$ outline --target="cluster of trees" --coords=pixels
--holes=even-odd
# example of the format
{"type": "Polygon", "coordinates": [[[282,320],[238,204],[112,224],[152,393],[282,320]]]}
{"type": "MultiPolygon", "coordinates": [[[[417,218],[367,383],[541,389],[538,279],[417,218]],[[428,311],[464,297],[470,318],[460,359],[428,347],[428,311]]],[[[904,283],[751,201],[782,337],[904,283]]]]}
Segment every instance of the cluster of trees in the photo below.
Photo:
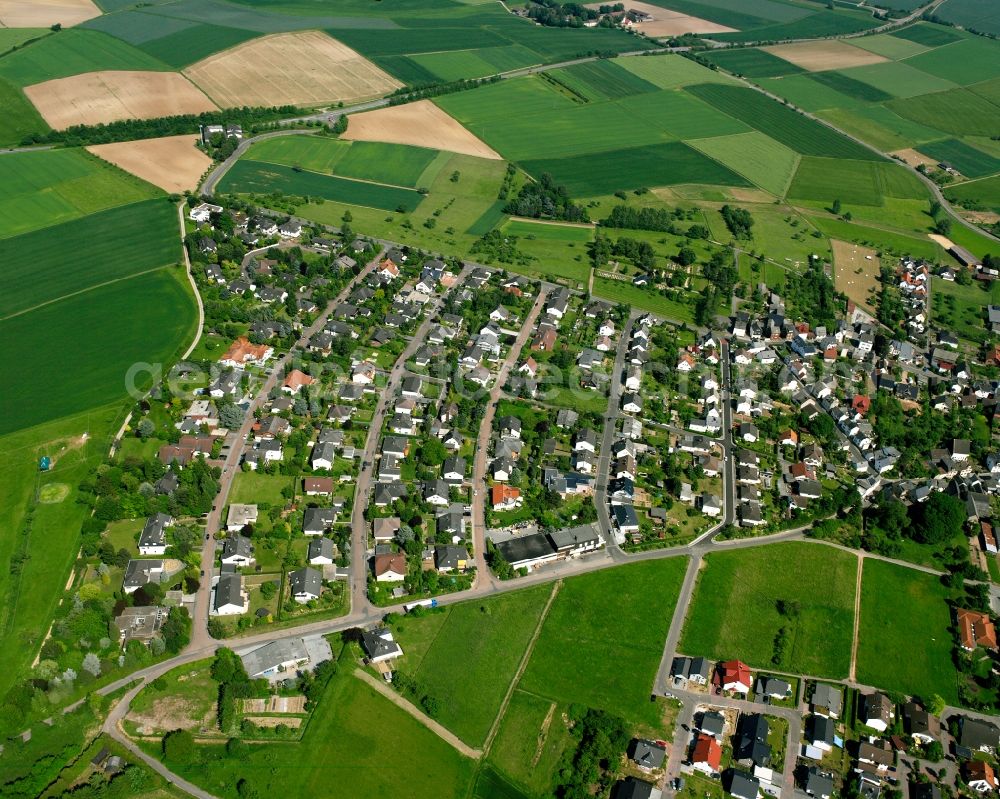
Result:
{"type": "Polygon", "coordinates": [[[716,310],[721,302],[727,302],[732,294],[738,279],[738,272],[736,268],[732,252],[727,250],[717,250],[703,267],[703,273],[709,284],[706,288],[698,297],[695,304],[694,313],[696,323],[700,325],[709,325],[716,310]]]}
{"type": "Polygon", "coordinates": [[[526,16],[534,21],[544,26],[553,27],[568,27],[579,28],[583,27],[585,22],[599,20],[598,25],[605,27],[615,27],[615,19],[605,16],[613,12],[622,12],[625,6],[621,3],[603,5],[598,9],[589,8],[582,4],[574,2],[563,3],[558,0],[536,0],[525,5],[526,16]]]}
{"type": "Polygon", "coordinates": [[[470,253],[478,256],[486,263],[491,264],[495,262],[514,264],[525,266],[532,261],[532,257],[518,250],[517,246],[518,236],[507,234],[498,229],[494,229],[484,235],[474,243],[470,249],[470,253]]]}
{"type": "Polygon", "coordinates": [[[272,107],[246,107],[193,114],[178,115],[151,119],[128,119],[93,125],[75,125],[65,129],[34,133],[28,136],[20,143],[24,146],[35,144],[64,144],[68,146],[77,146],[162,137],[198,132],[201,125],[240,125],[246,134],[252,133],[263,125],[303,114],[301,110],[291,105],[272,107]]]}
{"type": "Polygon", "coordinates": [[[676,207],[672,211],[664,208],[637,207],[621,204],[614,207],[605,219],[599,223],[604,226],[622,229],[637,229],[664,232],[676,235],[683,235],[695,239],[708,239],[709,231],[704,225],[696,224],[682,232],[675,223],[688,217],[688,212],[676,207]]]}
{"type": "Polygon", "coordinates": [[[734,238],[741,240],[748,240],[752,238],[752,229],[754,222],[752,215],[747,209],[734,207],[727,204],[722,206],[720,212],[727,227],[734,238]]]}
{"type": "Polygon", "coordinates": [[[647,271],[653,268],[655,261],[655,251],[649,242],[626,237],[622,237],[614,241],[599,234],[591,246],[591,256],[596,267],[603,267],[614,257],[627,259],[641,269],[647,271]]]}
{"type": "MultiPolygon", "coordinates": [[[[217,712],[219,729],[226,733],[234,729],[238,715],[236,707],[237,699],[266,696],[268,692],[267,680],[250,680],[240,657],[229,648],[220,648],[217,652],[210,669],[211,676],[219,685],[217,712]]],[[[164,738],[164,752],[170,756],[166,749],[167,739],[172,733],[164,738]]]]}
{"type": "Polygon", "coordinates": [[[822,264],[811,258],[806,270],[800,274],[789,273],[786,282],[785,292],[786,299],[798,315],[809,321],[811,326],[823,325],[832,328],[846,306],[846,299],[836,293],[833,282],[825,272],[822,264]]]}
{"type": "Polygon", "coordinates": [[[435,697],[427,692],[426,687],[419,681],[407,672],[397,671],[393,673],[393,685],[403,694],[414,698],[427,715],[432,718],[436,718],[440,711],[440,701],[435,697]]]}
{"type": "Polygon", "coordinates": [[[425,83],[399,89],[390,96],[389,105],[399,105],[419,100],[467,90],[497,82],[501,79],[499,75],[494,75],[478,79],[466,79],[444,83],[436,82],[425,83]]]}
{"type": "Polygon", "coordinates": [[[560,799],[591,799],[595,795],[605,795],[614,779],[623,753],[630,739],[629,729],[624,719],[602,710],[586,709],[578,705],[571,705],[568,713],[572,726],[572,733],[577,742],[575,751],[565,756],[558,775],[556,794],[560,799]]]}
{"type": "Polygon", "coordinates": [[[504,213],[531,218],[542,218],[578,222],[590,221],[586,209],[573,203],[566,188],[556,183],[550,174],[544,172],[538,181],[525,183],[516,197],[507,202],[503,208],[504,213]]]}

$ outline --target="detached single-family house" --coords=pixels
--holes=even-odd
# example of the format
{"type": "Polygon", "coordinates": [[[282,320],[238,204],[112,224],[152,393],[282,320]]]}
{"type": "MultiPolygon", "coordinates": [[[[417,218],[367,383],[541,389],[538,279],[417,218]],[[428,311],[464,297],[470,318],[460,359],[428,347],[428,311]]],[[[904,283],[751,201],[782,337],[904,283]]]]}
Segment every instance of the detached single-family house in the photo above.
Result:
{"type": "Polygon", "coordinates": [[[405,579],[407,571],[406,556],[400,553],[375,554],[373,561],[373,571],[377,582],[399,582],[405,579]]]}
{"type": "Polygon", "coordinates": [[[166,551],[166,529],[173,524],[173,518],[163,513],[156,513],[148,518],[139,537],[138,545],[139,553],[145,556],[163,556],[166,551]]]}
{"type": "Polygon", "coordinates": [[[291,596],[295,601],[303,604],[319,598],[322,591],[322,573],[309,567],[303,568],[289,573],[288,578],[291,596]]]}
{"type": "Polygon", "coordinates": [[[249,596],[244,590],[242,576],[236,572],[222,573],[215,587],[215,598],[213,606],[215,615],[236,615],[246,613],[249,608],[249,596]]]}
{"type": "Polygon", "coordinates": [[[221,563],[240,567],[252,566],[255,561],[251,540],[247,537],[237,534],[226,538],[223,546],[221,558],[221,563]]]}

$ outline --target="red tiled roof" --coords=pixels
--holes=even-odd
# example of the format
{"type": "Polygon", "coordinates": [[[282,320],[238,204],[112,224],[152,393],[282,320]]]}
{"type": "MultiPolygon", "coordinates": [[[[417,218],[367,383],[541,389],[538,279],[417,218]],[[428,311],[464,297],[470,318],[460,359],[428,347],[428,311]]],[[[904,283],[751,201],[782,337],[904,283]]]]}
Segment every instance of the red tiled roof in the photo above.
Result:
{"type": "Polygon", "coordinates": [[[721,748],[717,740],[712,736],[699,733],[692,754],[692,763],[706,763],[711,767],[713,771],[719,771],[721,763],[721,748]]]}

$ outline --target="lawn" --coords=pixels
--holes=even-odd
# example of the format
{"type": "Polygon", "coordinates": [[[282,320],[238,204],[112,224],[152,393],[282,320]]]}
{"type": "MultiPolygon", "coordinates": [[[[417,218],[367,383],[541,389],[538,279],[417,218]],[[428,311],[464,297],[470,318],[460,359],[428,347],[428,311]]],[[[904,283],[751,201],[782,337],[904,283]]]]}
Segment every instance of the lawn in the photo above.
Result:
{"type": "Polygon", "coordinates": [[[694,302],[688,303],[678,301],[662,295],[647,287],[634,286],[629,280],[615,280],[598,276],[594,280],[594,295],[618,303],[628,304],[671,320],[691,324],[694,320],[694,302]]]}
{"type": "Polygon", "coordinates": [[[20,87],[36,84],[47,80],[100,70],[142,70],[165,71],[169,68],[162,62],[125,42],[103,33],[81,28],[72,28],[44,38],[4,57],[0,62],[0,76],[20,87]]]}
{"type": "Polygon", "coordinates": [[[118,169],[81,149],[66,149],[6,154],[0,161],[0,185],[5,186],[0,202],[0,239],[61,223],[107,209],[161,196],[162,192],[149,184],[118,169]]]}
{"type": "Polygon", "coordinates": [[[490,599],[449,606],[441,613],[431,615],[434,637],[429,643],[420,629],[425,622],[421,619],[402,618],[396,623],[397,637],[406,655],[397,666],[420,683],[422,690],[439,701],[440,711],[436,719],[473,747],[482,745],[500,709],[501,704],[536,627],[552,587],[544,585],[490,599]],[[409,648],[410,630],[415,628],[414,652],[409,648]]]}
{"type": "Polygon", "coordinates": [[[800,156],[790,149],[758,131],[690,141],[690,145],[742,175],[765,190],[779,197],[783,196],[796,170],[800,156]]]}
{"type": "Polygon", "coordinates": [[[244,779],[262,795],[316,796],[329,795],[332,786],[340,786],[338,792],[353,796],[397,795],[415,799],[459,799],[468,795],[476,765],[354,675],[352,665],[345,663],[325,690],[300,743],[256,744],[238,758],[227,758],[221,745],[206,745],[199,755],[182,762],[167,762],[172,770],[220,797],[238,798],[237,783],[244,779]]]}
{"type": "Polygon", "coordinates": [[[295,488],[296,478],[278,475],[269,475],[252,471],[238,473],[233,482],[232,490],[228,498],[229,503],[240,503],[247,504],[266,503],[278,506],[284,506],[289,500],[282,494],[283,490],[289,487],[295,488]]]}
{"type": "MultiPolygon", "coordinates": [[[[155,199],[103,211],[55,226],[0,240],[0,261],[5,269],[0,296],[0,319],[112,281],[135,276],[179,261],[181,256],[177,227],[177,213],[173,205],[163,200],[155,199]]],[[[64,326],[74,321],[63,314],[64,326]]],[[[45,328],[35,328],[36,332],[45,335],[45,328]]],[[[110,319],[109,324],[113,326],[120,320],[110,319]]]]}
{"type": "Polygon", "coordinates": [[[529,796],[550,796],[563,753],[573,740],[562,718],[565,707],[533,694],[515,690],[489,754],[488,763],[526,791],[529,796]]]}
{"type": "Polygon", "coordinates": [[[801,154],[867,160],[878,160],[879,156],[838,133],[815,122],[769,98],[756,90],[740,86],[729,86],[714,84],[700,84],[684,89],[719,109],[743,121],[801,154]]]}
{"type": "Polygon", "coordinates": [[[932,317],[938,325],[946,325],[962,338],[968,341],[980,343],[985,341],[988,336],[984,318],[986,305],[1000,303],[1000,286],[996,282],[985,285],[978,281],[966,286],[953,282],[934,280],[932,287],[932,317]]]}
{"type": "Polygon", "coordinates": [[[519,686],[523,690],[557,702],[575,702],[616,713],[634,722],[658,723],[659,710],[649,700],[676,600],[688,561],[682,557],[629,565],[565,580],[551,608],[519,686]]]}
{"type": "Polygon", "coordinates": [[[268,195],[277,192],[292,196],[313,197],[355,204],[385,211],[401,208],[413,211],[423,199],[422,195],[410,189],[348,179],[306,171],[297,168],[248,160],[240,160],[223,176],[219,191],[242,194],[249,193],[268,195]]]}
{"type": "Polygon", "coordinates": [[[739,658],[755,668],[773,668],[787,672],[840,678],[848,676],[853,625],[857,556],[821,545],[800,542],[778,544],[740,551],[714,553],[707,556],[688,613],[679,649],[689,655],[722,659],[739,658]],[[781,629],[787,630],[787,642],[780,662],[773,661],[776,639],[781,629]],[[799,611],[782,616],[777,607],[777,602],[798,603],[799,611]]]}
{"type": "Polygon", "coordinates": [[[947,592],[936,577],[905,567],[869,559],[864,567],[857,663],[857,679],[861,683],[899,692],[927,697],[938,694],[954,705],[957,701],[957,678],[951,659],[952,640],[950,612],[947,603],[947,592]],[[905,652],[920,652],[920,657],[900,657],[905,652]]]}
{"type": "MultiPolygon", "coordinates": [[[[0,396],[0,435],[122,399],[127,387],[127,372],[134,364],[167,365],[193,337],[196,318],[190,287],[179,269],[161,269],[75,295],[0,322],[0,338],[7,343],[7,355],[0,380],[7,388],[0,396]],[[24,368],[30,364],[39,364],[40,353],[47,353],[47,368],[24,368]]],[[[149,368],[141,368],[135,374],[136,387],[143,391],[151,381],[149,368]]]]}

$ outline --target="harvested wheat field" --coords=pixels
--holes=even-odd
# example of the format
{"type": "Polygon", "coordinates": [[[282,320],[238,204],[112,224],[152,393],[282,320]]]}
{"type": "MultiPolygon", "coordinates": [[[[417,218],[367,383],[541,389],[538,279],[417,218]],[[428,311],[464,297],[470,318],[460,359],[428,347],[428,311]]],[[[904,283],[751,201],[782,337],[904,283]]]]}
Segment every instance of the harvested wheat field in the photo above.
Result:
{"type": "Polygon", "coordinates": [[[374,110],[349,116],[348,130],[341,138],[350,140],[383,142],[419,146],[501,161],[501,156],[458,122],[429,100],[420,100],[413,103],[374,110]]]}
{"type": "Polygon", "coordinates": [[[147,119],[217,110],[216,106],[196,87],[180,74],[167,72],[123,71],[101,71],[47,81],[24,88],[25,93],[48,124],[56,130],[79,124],[96,124],[131,118],[147,119]]]}
{"type": "Polygon", "coordinates": [[[875,306],[874,300],[879,288],[880,262],[876,250],[840,240],[830,239],[833,254],[835,286],[836,290],[842,292],[857,305],[873,310],[875,306]]]}
{"type": "MultiPolygon", "coordinates": [[[[678,36],[687,33],[716,33],[733,32],[738,29],[733,28],[669,9],[643,2],[628,2],[627,9],[648,13],[653,20],[634,24],[634,29],[650,37],[678,36]]],[[[608,3],[590,3],[585,6],[595,10],[608,3]]]]}
{"type": "Polygon", "coordinates": [[[90,0],[0,0],[0,26],[12,28],[47,28],[57,23],[64,27],[69,27],[99,16],[102,11],[90,0]]]}
{"type": "Polygon", "coordinates": [[[808,71],[821,71],[854,67],[882,63],[889,59],[838,40],[826,40],[765,47],[762,49],[808,71]]]}
{"type": "Polygon", "coordinates": [[[196,188],[202,176],[212,163],[211,159],[195,146],[198,137],[187,133],[183,135],[126,142],[87,146],[89,152],[142,179],[170,193],[179,193],[196,188]]]}
{"type": "Polygon", "coordinates": [[[921,165],[934,166],[937,162],[936,160],[927,156],[912,148],[898,150],[888,154],[899,157],[908,165],[915,168],[921,165]]]}
{"type": "Polygon", "coordinates": [[[955,246],[954,242],[948,237],[938,234],[927,234],[930,239],[948,251],[955,246]]]}
{"type": "Polygon", "coordinates": [[[206,58],[186,69],[184,73],[222,107],[295,105],[312,106],[342,101],[349,102],[382,95],[403,85],[356,52],[322,32],[307,31],[262,37],[206,58]]]}

